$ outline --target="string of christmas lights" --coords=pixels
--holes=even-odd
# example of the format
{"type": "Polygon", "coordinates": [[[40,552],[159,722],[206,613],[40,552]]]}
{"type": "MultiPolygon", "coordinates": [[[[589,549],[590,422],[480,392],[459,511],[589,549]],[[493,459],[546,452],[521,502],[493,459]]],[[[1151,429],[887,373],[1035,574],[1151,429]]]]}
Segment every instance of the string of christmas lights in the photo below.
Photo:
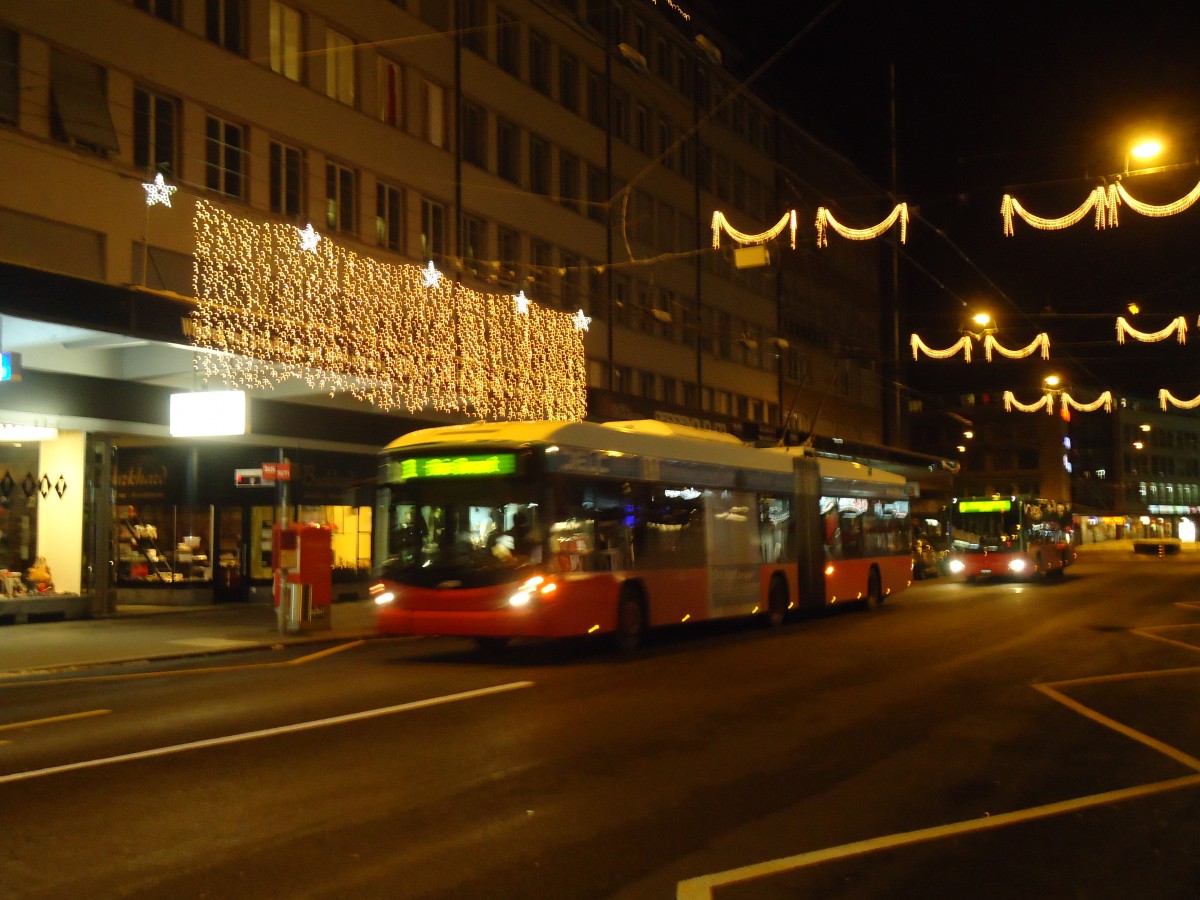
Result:
{"type": "Polygon", "coordinates": [[[827,208],[819,206],[816,217],[817,247],[828,247],[827,230],[831,229],[844,238],[859,241],[877,238],[883,234],[898,221],[900,222],[900,243],[906,243],[907,227],[909,219],[908,204],[903,202],[896,205],[889,216],[875,226],[864,228],[850,228],[838,222],[827,208]]]}
{"type": "Polygon", "coordinates": [[[1034,338],[1032,342],[1023,348],[1015,349],[1009,349],[1001,346],[992,334],[986,334],[984,340],[985,356],[988,362],[992,362],[992,354],[993,350],[1008,358],[1015,359],[1028,357],[1040,348],[1042,359],[1049,359],[1050,340],[1048,333],[1041,333],[1034,338]]]}
{"type": "MultiPolygon", "coordinates": [[[[1026,358],[1040,349],[1042,358],[1049,359],[1050,338],[1047,333],[1038,334],[1032,342],[1023,348],[1011,349],[1003,347],[991,333],[983,335],[983,341],[986,361],[991,362],[993,351],[1011,359],[1026,358]]],[[[918,359],[918,353],[922,352],[928,357],[938,359],[948,359],[962,352],[966,363],[971,361],[972,334],[965,334],[952,346],[941,350],[929,347],[915,332],[910,339],[914,360],[918,359]]]]}
{"type": "Polygon", "coordinates": [[[952,346],[943,350],[939,350],[929,347],[915,332],[910,339],[914,360],[918,359],[918,351],[923,352],[926,356],[937,359],[945,359],[950,358],[962,352],[967,363],[971,362],[971,348],[972,344],[970,335],[964,335],[952,346]]]}
{"type": "Polygon", "coordinates": [[[193,222],[195,237],[193,339],[198,348],[217,352],[196,353],[196,368],[206,382],[216,378],[236,387],[267,390],[295,378],[321,391],[348,393],[383,410],[428,408],[480,418],[578,420],[586,414],[586,366],[581,327],[587,327],[582,309],[573,316],[530,303],[523,313],[511,294],[482,294],[412,264],[387,264],[353,253],[327,239],[301,242],[307,233],[291,225],[258,223],[234,216],[200,199],[193,222]]]}
{"type": "Polygon", "coordinates": [[[1117,182],[1115,186],[1115,194],[1111,197],[1109,209],[1110,223],[1114,228],[1117,224],[1117,211],[1120,200],[1136,212],[1149,217],[1164,217],[1177,214],[1186,210],[1200,200],[1200,182],[1183,197],[1171,203],[1160,205],[1152,205],[1135,199],[1128,192],[1123,183],[1117,182]]]}
{"type": "Polygon", "coordinates": [[[1174,397],[1169,390],[1164,388],[1159,390],[1159,398],[1162,409],[1167,410],[1169,403],[1179,408],[1189,409],[1193,409],[1200,406],[1200,394],[1190,400],[1184,400],[1174,397]]]}
{"type": "MultiPolygon", "coordinates": [[[[1043,409],[1049,414],[1053,414],[1054,408],[1054,392],[1046,392],[1038,401],[1028,404],[1018,401],[1012,391],[1005,391],[1003,395],[1004,406],[1006,411],[1037,412],[1043,409]]],[[[1096,400],[1086,403],[1079,402],[1064,390],[1060,395],[1060,404],[1062,408],[1069,408],[1084,412],[1092,412],[1103,408],[1105,412],[1111,413],[1113,400],[1111,391],[1105,391],[1098,396],[1096,400]]]]}
{"type": "Polygon", "coordinates": [[[1003,195],[1001,213],[1004,223],[1004,236],[1009,237],[1014,235],[1013,222],[1014,213],[1032,227],[1043,230],[1061,230],[1077,224],[1091,211],[1095,210],[1094,221],[1096,230],[1104,229],[1108,224],[1109,199],[1104,187],[1096,187],[1078,208],[1064,216],[1056,218],[1048,218],[1032,214],[1022,206],[1018,200],[1007,193],[1003,195]]]}
{"type": "Polygon", "coordinates": [[[1017,400],[1012,391],[1005,391],[1003,395],[1004,406],[1006,411],[1012,411],[1014,408],[1022,412],[1036,412],[1044,408],[1048,414],[1053,414],[1053,396],[1049,393],[1044,395],[1037,401],[1031,404],[1025,404],[1017,400]]]}
{"type": "Polygon", "coordinates": [[[1089,211],[1095,210],[1094,223],[1097,230],[1119,227],[1119,209],[1122,203],[1134,211],[1149,217],[1165,217],[1183,212],[1200,200],[1200,182],[1183,197],[1170,203],[1157,205],[1139,201],[1130,194],[1124,184],[1119,181],[1113,184],[1095,188],[1078,208],[1064,216],[1052,219],[1035,215],[1029,212],[1011,195],[1005,194],[1002,199],[1001,214],[1004,221],[1004,233],[1006,237],[1013,235],[1013,216],[1018,216],[1029,225],[1042,230],[1059,230],[1075,225],[1085,217],[1089,211]]]}
{"type": "Polygon", "coordinates": [[[714,211],[712,219],[713,248],[717,249],[720,245],[720,235],[723,231],[736,242],[745,246],[765,243],[773,239],[783,232],[790,224],[790,245],[792,249],[796,249],[797,219],[797,212],[793,209],[786,213],[772,228],[758,234],[751,234],[737,230],[731,225],[723,212],[719,210],[714,211]]]}
{"type": "Polygon", "coordinates": [[[1105,412],[1111,413],[1113,400],[1111,391],[1103,391],[1097,399],[1089,403],[1082,403],[1076,400],[1067,392],[1062,393],[1060,399],[1061,406],[1068,407],[1083,412],[1091,412],[1103,408],[1105,412]]]}
{"type": "Polygon", "coordinates": [[[1116,327],[1118,343],[1124,344],[1126,334],[1142,342],[1156,342],[1164,340],[1172,334],[1176,334],[1178,343],[1186,344],[1187,321],[1182,315],[1172,321],[1168,326],[1156,332],[1146,333],[1133,328],[1124,317],[1118,317],[1116,321],[1116,327]]]}

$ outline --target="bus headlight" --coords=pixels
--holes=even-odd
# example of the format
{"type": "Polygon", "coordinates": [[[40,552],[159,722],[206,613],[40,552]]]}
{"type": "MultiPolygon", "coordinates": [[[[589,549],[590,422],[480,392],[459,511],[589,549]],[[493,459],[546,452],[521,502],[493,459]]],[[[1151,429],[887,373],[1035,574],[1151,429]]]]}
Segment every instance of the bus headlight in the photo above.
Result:
{"type": "Polygon", "coordinates": [[[520,608],[528,606],[537,594],[547,595],[555,591],[557,587],[556,583],[536,574],[520,585],[515,593],[510,596],[508,603],[512,608],[520,608]]]}
{"type": "Polygon", "coordinates": [[[1019,573],[1024,571],[1027,564],[1025,560],[1020,558],[1015,558],[1008,564],[1011,571],[1019,573]]]}
{"type": "Polygon", "coordinates": [[[396,597],[394,592],[386,589],[386,586],[382,583],[376,582],[369,587],[369,593],[373,598],[376,605],[388,605],[394,602],[396,597]]]}
{"type": "Polygon", "coordinates": [[[948,564],[949,571],[954,574],[961,574],[965,569],[965,564],[959,559],[952,559],[948,564]]]}

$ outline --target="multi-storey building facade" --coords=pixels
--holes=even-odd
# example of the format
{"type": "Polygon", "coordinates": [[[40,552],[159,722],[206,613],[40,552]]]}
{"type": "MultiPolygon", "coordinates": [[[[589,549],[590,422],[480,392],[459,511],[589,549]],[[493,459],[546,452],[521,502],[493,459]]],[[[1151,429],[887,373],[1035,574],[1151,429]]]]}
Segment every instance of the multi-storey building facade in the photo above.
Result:
{"type": "Polygon", "coordinates": [[[388,436],[443,417],[427,409],[402,418],[301,388],[251,398],[262,414],[253,436],[192,452],[173,446],[166,430],[165,393],[197,385],[188,335],[178,329],[193,291],[193,210],[201,199],[249,220],[312,225],[325,237],[381,262],[432,262],[445,276],[476,290],[522,292],[536,304],[586,313],[589,416],[677,418],[760,439],[821,434],[879,443],[881,388],[877,374],[884,258],[877,244],[838,242],[818,251],[809,222],[821,204],[850,220],[875,221],[890,205],[880,191],[740,83],[722,39],[663,4],[569,0],[375,0],[351,4],[313,0],[63,0],[36,4],[0,2],[0,157],[6,176],[0,201],[1,349],[22,353],[25,380],[0,387],[2,421],[57,426],[61,436],[41,446],[43,458],[60,451],[67,498],[84,503],[56,519],[41,477],[57,482],[45,461],[7,459],[14,496],[41,505],[5,564],[19,570],[37,555],[57,563],[59,590],[99,594],[94,610],[112,608],[111,582],[132,589],[157,574],[129,535],[138,502],[178,522],[164,555],[199,535],[204,553],[183,581],[263,583],[269,568],[258,551],[275,504],[207,484],[198,471],[233,469],[256,458],[309,453],[313,478],[290,499],[356,534],[337,554],[348,570],[362,570],[369,511],[350,488],[369,479],[371,454],[388,436]],[[716,251],[708,221],[718,208],[747,233],[761,232],[794,207],[801,221],[798,250],[776,240],[766,267],[738,269],[728,244],[716,251]],[[148,206],[143,185],[159,175],[174,189],[171,206],[148,206]],[[83,536],[65,544],[47,538],[74,516],[83,536]],[[169,472],[156,494],[142,478],[149,470],[169,472]]]}

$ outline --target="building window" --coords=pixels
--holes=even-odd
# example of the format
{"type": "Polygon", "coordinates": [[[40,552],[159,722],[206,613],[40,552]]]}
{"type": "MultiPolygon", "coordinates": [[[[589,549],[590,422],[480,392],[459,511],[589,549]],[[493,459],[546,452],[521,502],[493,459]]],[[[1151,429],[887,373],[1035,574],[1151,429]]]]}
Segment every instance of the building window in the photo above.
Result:
{"type": "Polygon", "coordinates": [[[451,4],[445,0],[421,0],[417,8],[417,12],[421,20],[439,32],[447,32],[450,28],[450,14],[451,4]]]}
{"type": "Polygon", "coordinates": [[[401,217],[403,193],[401,189],[378,181],[376,187],[376,239],[379,246],[398,252],[402,250],[402,221],[401,217]]]}
{"type": "Polygon", "coordinates": [[[496,27],[497,51],[497,65],[505,71],[514,76],[519,77],[520,71],[521,44],[519,23],[513,16],[501,10],[497,10],[496,27]]]}
{"type": "Polygon", "coordinates": [[[302,77],[301,59],[302,41],[302,17],[299,11],[276,0],[271,0],[269,11],[270,25],[270,66],[273,71],[293,81],[300,82],[302,77]]]}
{"type": "Polygon", "coordinates": [[[587,182],[588,217],[598,222],[606,222],[608,217],[608,182],[605,170],[589,164],[587,182]]]}
{"type": "Polygon", "coordinates": [[[135,4],[137,8],[149,13],[163,20],[174,24],[178,24],[178,6],[176,0],[136,0],[135,4]]]}
{"type": "Polygon", "coordinates": [[[516,184],[520,184],[520,130],[518,126],[505,120],[499,120],[497,124],[497,173],[503,178],[516,184]]]}
{"type": "Polygon", "coordinates": [[[651,115],[649,110],[639,102],[635,108],[635,143],[638,150],[647,155],[651,155],[651,115]]]}
{"type": "Polygon", "coordinates": [[[487,236],[488,224],[486,220],[480,217],[468,214],[463,214],[463,238],[461,252],[469,270],[477,274],[481,274],[481,264],[489,259],[487,236]]]}
{"type": "Polygon", "coordinates": [[[671,123],[666,117],[660,116],[657,123],[657,149],[663,164],[666,168],[674,170],[676,163],[676,149],[674,145],[674,130],[671,123]]]}
{"type": "Polygon", "coordinates": [[[487,112],[481,107],[464,99],[461,113],[462,132],[460,140],[462,159],[481,168],[487,168],[487,112]]]}
{"type": "Polygon", "coordinates": [[[303,216],[304,159],[302,150],[273,140],[269,148],[269,176],[270,202],[272,212],[290,219],[297,219],[303,216]]]}
{"type": "Polygon", "coordinates": [[[426,80],[423,93],[424,107],[422,121],[422,136],[430,143],[438,147],[445,148],[445,89],[439,85],[426,80]]]}
{"type": "Polygon", "coordinates": [[[378,67],[378,92],[379,108],[378,112],[380,121],[395,127],[403,127],[403,84],[402,69],[399,64],[383,58],[379,58],[378,67]]]}
{"type": "Polygon", "coordinates": [[[578,212],[579,208],[578,200],[580,195],[579,187],[580,181],[580,162],[578,157],[560,149],[559,156],[559,199],[566,206],[578,212]]]}
{"type": "Polygon", "coordinates": [[[355,103],[355,49],[353,41],[347,36],[332,30],[326,30],[326,95],[341,103],[353,107],[355,103]]]}
{"type": "Polygon", "coordinates": [[[630,103],[628,94],[622,90],[613,89],[611,93],[612,98],[611,127],[613,136],[622,140],[629,141],[629,117],[630,103]]]}
{"type": "Polygon", "coordinates": [[[658,394],[658,380],[655,373],[645,370],[639,370],[638,375],[638,391],[640,396],[646,399],[655,400],[659,399],[658,394]]]}
{"type": "Polygon", "coordinates": [[[674,377],[666,376],[661,377],[661,387],[660,398],[664,401],[673,404],[677,403],[677,381],[674,377]]]}
{"type": "Polygon", "coordinates": [[[515,286],[518,280],[522,258],[521,247],[522,243],[520,233],[513,229],[501,226],[498,230],[498,256],[501,266],[500,277],[508,282],[510,286],[515,286]]]}
{"type": "Polygon", "coordinates": [[[56,50],[51,50],[51,134],[57,140],[72,144],[102,156],[120,150],[109,110],[107,96],[107,74],[103,67],[71,57],[56,50]]]}
{"type": "Polygon", "coordinates": [[[529,141],[530,173],[530,191],[545,196],[551,195],[551,149],[548,142],[540,138],[531,136],[529,141]]]}
{"type": "Polygon", "coordinates": [[[531,31],[529,42],[529,78],[531,86],[536,90],[548,96],[551,92],[551,76],[550,72],[551,56],[551,44],[547,37],[535,31],[531,31]]]}
{"type": "Polygon", "coordinates": [[[333,230],[350,234],[356,233],[356,208],[357,176],[355,170],[331,162],[326,164],[326,181],[327,227],[333,230]]]}
{"type": "Polygon", "coordinates": [[[559,292],[555,289],[554,268],[554,249],[550,243],[542,240],[531,239],[531,281],[538,288],[544,303],[547,298],[557,298],[559,292]]]}
{"type": "Polygon", "coordinates": [[[244,15],[243,0],[206,0],[205,6],[206,20],[206,39],[225,49],[239,55],[245,55],[246,50],[244,30],[244,15]]]}
{"type": "Polygon", "coordinates": [[[558,63],[559,101],[564,108],[577,113],[579,109],[579,63],[577,58],[560,49],[558,63]]]}
{"type": "Polygon", "coordinates": [[[483,57],[487,58],[487,26],[486,15],[487,7],[486,0],[460,0],[459,8],[461,15],[460,30],[463,46],[483,57]]]}
{"type": "Polygon", "coordinates": [[[18,124],[19,104],[19,75],[18,36],[16,32],[0,27],[0,122],[13,125],[18,124]]]}
{"type": "Polygon", "coordinates": [[[582,289],[582,277],[580,257],[563,250],[559,250],[560,264],[563,272],[560,291],[562,303],[565,308],[571,310],[577,309],[586,304],[582,289]]]}
{"type": "Polygon", "coordinates": [[[134,117],[133,130],[135,167],[141,171],[167,173],[173,178],[178,178],[177,141],[178,103],[177,99],[156,94],[142,88],[136,88],[134,92],[134,117]]]}
{"type": "Polygon", "coordinates": [[[246,165],[245,127],[209,115],[206,119],[206,187],[231,198],[245,199],[246,165]]]}
{"type": "Polygon", "coordinates": [[[605,87],[603,79],[598,73],[589,70],[587,74],[587,116],[590,123],[604,129],[607,120],[605,105],[605,87]]]}
{"type": "Polygon", "coordinates": [[[445,208],[442,203],[426,198],[422,198],[421,211],[421,240],[422,260],[431,261],[440,267],[443,261],[445,252],[445,208]]]}

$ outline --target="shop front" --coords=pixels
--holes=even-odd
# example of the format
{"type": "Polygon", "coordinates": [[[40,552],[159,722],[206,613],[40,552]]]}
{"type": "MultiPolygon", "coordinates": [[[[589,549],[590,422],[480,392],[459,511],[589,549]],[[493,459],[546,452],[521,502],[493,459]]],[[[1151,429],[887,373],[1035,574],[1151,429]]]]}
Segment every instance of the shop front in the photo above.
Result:
{"type": "Polygon", "coordinates": [[[114,548],[116,603],[123,605],[190,605],[233,602],[271,602],[273,585],[272,530],[282,508],[288,520],[327,526],[332,532],[335,599],[363,596],[370,570],[371,487],[375,461],[372,456],[310,450],[251,447],[191,447],[159,446],[116,447],[114,454],[114,548]],[[272,469],[285,472],[288,478],[272,477],[272,469]],[[282,457],[289,465],[277,466],[282,457]]]}

